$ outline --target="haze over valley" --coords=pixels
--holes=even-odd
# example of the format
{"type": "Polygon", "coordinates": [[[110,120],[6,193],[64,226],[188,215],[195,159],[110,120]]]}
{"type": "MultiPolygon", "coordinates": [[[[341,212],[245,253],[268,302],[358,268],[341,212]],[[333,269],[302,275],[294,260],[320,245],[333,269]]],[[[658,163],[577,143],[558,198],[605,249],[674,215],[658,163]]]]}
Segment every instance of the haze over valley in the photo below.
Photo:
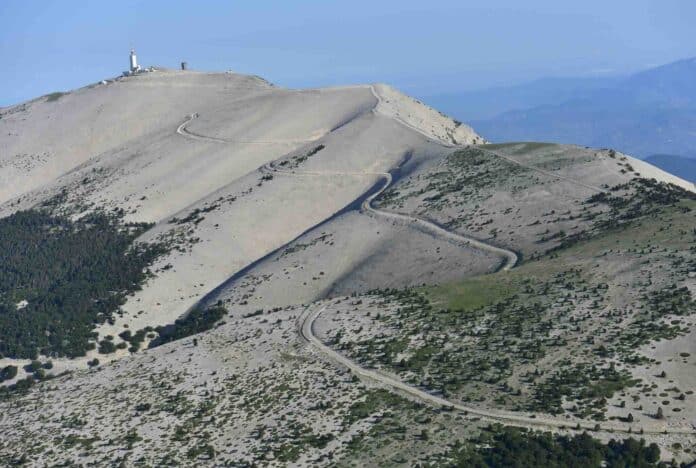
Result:
{"type": "Polygon", "coordinates": [[[486,138],[494,142],[515,141],[545,141],[561,143],[571,142],[594,147],[613,148],[649,161],[667,171],[694,182],[693,161],[696,157],[696,137],[693,132],[696,120],[696,58],[689,58],[620,77],[547,78],[513,86],[439,95],[423,96],[425,101],[459,119],[469,122],[486,138]]]}

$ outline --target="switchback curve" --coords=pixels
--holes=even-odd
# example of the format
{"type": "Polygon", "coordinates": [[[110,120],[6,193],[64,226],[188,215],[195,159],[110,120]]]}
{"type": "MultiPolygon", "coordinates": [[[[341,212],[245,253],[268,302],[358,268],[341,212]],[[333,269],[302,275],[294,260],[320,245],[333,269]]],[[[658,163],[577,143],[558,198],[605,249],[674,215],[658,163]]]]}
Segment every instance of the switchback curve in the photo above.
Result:
{"type": "MultiPolygon", "coordinates": [[[[539,417],[487,409],[474,408],[444,399],[395,378],[371,369],[367,369],[324,344],[313,332],[314,323],[326,307],[306,307],[298,321],[298,332],[301,338],[330,360],[348,368],[357,375],[373,381],[394,391],[405,393],[428,404],[439,406],[467,413],[488,421],[517,426],[559,430],[577,428],[594,431],[594,426],[586,421],[576,420],[564,420],[543,415],[539,417]]],[[[387,172],[356,172],[292,171],[275,167],[272,162],[258,169],[264,173],[279,173],[284,175],[317,177],[326,176],[379,176],[385,181],[382,187],[363,201],[361,208],[363,212],[387,219],[411,223],[437,236],[453,242],[491,252],[504,258],[501,269],[505,271],[511,270],[518,262],[517,253],[446,229],[422,218],[410,215],[377,209],[371,204],[392,184],[393,176],[387,172]]],[[[192,133],[185,128],[198,114],[193,114],[177,128],[177,133],[190,139],[221,143],[233,143],[237,140],[226,140],[192,133]]],[[[643,433],[694,435],[696,431],[687,429],[662,427],[656,428],[643,428],[643,433]]],[[[492,154],[518,165],[555,177],[566,179],[590,189],[601,191],[600,188],[554,174],[526,165],[496,153],[492,154]]],[[[617,432],[632,433],[632,425],[604,424],[602,429],[617,432]]],[[[401,124],[418,132],[432,140],[431,136],[399,119],[392,117],[401,124]]],[[[447,142],[440,141],[444,147],[456,147],[447,142]]],[[[371,85],[371,90],[376,99],[381,99],[371,85]]],[[[307,142],[315,140],[303,140],[307,142]]]]}

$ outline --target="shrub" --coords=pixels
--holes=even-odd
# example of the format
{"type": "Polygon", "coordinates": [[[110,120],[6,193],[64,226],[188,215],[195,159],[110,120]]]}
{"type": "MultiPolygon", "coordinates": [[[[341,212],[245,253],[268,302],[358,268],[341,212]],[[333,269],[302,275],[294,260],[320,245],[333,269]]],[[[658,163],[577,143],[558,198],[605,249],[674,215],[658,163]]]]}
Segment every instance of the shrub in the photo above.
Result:
{"type": "Polygon", "coordinates": [[[101,354],[108,354],[112,353],[116,351],[116,345],[114,345],[113,341],[107,340],[106,339],[99,342],[99,346],[98,351],[101,354]]]}
{"type": "Polygon", "coordinates": [[[28,373],[33,373],[37,371],[42,368],[42,364],[40,361],[36,360],[32,360],[30,363],[25,366],[24,365],[24,370],[28,373]]]}
{"type": "Polygon", "coordinates": [[[6,366],[0,370],[0,382],[7,380],[13,379],[17,375],[18,369],[16,366],[12,365],[8,365],[6,366]]]}
{"type": "Polygon", "coordinates": [[[46,102],[55,102],[68,93],[64,92],[54,92],[47,95],[46,96],[46,102]]]}
{"type": "Polygon", "coordinates": [[[150,348],[154,347],[199,333],[210,329],[223,317],[228,313],[224,307],[218,306],[206,309],[194,309],[183,318],[176,320],[174,324],[163,327],[156,328],[160,336],[155,340],[150,343],[150,348]]]}
{"type": "Polygon", "coordinates": [[[151,408],[151,404],[149,403],[139,403],[135,408],[136,411],[141,412],[149,411],[151,408]]]}

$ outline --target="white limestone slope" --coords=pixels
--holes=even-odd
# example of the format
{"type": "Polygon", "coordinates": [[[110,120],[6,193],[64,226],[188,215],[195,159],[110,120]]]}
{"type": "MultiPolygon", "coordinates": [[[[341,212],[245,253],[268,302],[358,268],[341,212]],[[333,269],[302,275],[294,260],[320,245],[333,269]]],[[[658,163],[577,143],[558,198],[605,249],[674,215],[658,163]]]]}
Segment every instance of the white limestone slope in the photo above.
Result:
{"type": "Polygon", "coordinates": [[[473,143],[481,139],[470,129],[392,89],[383,85],[304,90],[279,89],[256,77],[229,74],[159,71],[75,90],[54,100],[43,98],[4,110],[0,119],[0,216],[31,206],[66,189],[69,201],[87,208],[123,209],[126,221],[155,222],[156,226],[142,237],[143,241],[178,237],[181,248],[160,259],[153,267],[157,274],[122,307],[127,313],[114,324],[99,328],[101,335],[118,334],[126,324],[132,329],[171,323],[206,294],[243,268],[330,217],[362,195],[379,179],[378,175],[397,166],[407,153],[442,155],[453,144],[473,143]],[[278,176],[266,180],[258,168],[289,155],[302,155],[318,145],[324,145],[318,171],[351,172],[350,176],[313,177],[307,180],[278,176]],[[203,210],[195,221],[176,223],[198,210],[203,210]]]}
{"type": "Polygon", "coordinates": [[[484,139],[475,133],[471,127],[456,121],[387,85],[381,84],[372,85],[372,90],[379,99],[376,111],[395,119],[414,130],[434,140],[450,146],[485,143],[484,139]]]}
{"type": "Polygon", "coordinates": [[[111,81],[104,85],[93,85],[70,92],[53,101],[44,97],[2,110],[0,121],[0,202],[4,201],[50,183],[69,170],[102,153],[115,150],[138,138],[177,125],[184,115],[197,108],[210,106],[215,102],[225,102],[241,96],[249,96],[269,91],[271,87],[261,79],[238,75],[160,72],[111,81]]]}
{"type": "MultiPolygon", "coordinates": [[[[126,324],[134,329],[170,323],[241,269],[308,231],[354,201],[377,182],[379,175],[396,167],[407,154],[419,159],[441,156],[457,146],[484,142],[474,131],[386,85],[360,86],[306,90],[279,89],[258,78],[240,75],[169,71],[158,71],[75,90],[54,100],[43,98],[0,111],[0,216],[31,206],[67,188],[68,200],[85,208],[122,209],[126,220],[157,223],[155,227],[143,236],[143,241],[177,237],[181,249],[173,251],[153,265],[157,275],[124,304],[125,316],[99,330],[101,334],[118,334],[126,324]],[[304,161],[302,170],[327,175],[306,178],[267,174],[258,170],[273,161],[304,154],[323,144],[321,155],[304,161]]],[[[676,179],[636,164],[644,174],[672,182],[676,179]]],[[[347,233],[347,238],[359,238],[360,225],[355,225],[356,234],[347,233]]]]}

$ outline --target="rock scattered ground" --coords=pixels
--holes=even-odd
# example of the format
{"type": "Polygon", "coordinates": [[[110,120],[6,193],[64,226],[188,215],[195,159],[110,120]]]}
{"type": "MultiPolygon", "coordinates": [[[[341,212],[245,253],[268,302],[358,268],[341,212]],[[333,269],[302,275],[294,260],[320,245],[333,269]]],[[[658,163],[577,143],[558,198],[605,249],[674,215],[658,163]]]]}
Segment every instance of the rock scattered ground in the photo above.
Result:
{"type": "MultiPolygon", "coordinates": [[[[165,242],[170,249],[151,266],[153,276],[121,306],[123,313],[96,328],[97,340],[127,331],[149,330],[145,345],[159,333],[153,327],[169,325],[197,306],[223,305],[229,313],[213,329],[151,349],[100,354],[96,349],[80,359],[52,358],[54,378],[0,400],[0,461],[31,464],[235,466],[446,464],[454,440],[464,443],[492,428],[476,415],[444,410],[376,381],[361,380],[305,342],[297,331],[306,308],[325,307],[313,330],[324,343],[367,369],[376,369],[420,389],[472,407],[537,418],[567,418],[569,427],[554,432],[570,435],[575,421],[600,425],[592,435],[603,442],[619,436],[607,429],[622,424],[661,448],[664,460],[692,461],[696,450],[694,382],[694,211],[693,186],[615,151],[535,143],[487,144],[469,128],[383,85],[295,91],[277,88],[259,78],[230,74],[158,71],[0,110],[0,217],[52,200],[73,218],[101,209],[119,213],[124,221],[154,223],[138,242],[165,242]],[[388,171],[394,182],[370,205],[378,210],[409,215],[518,255],[518,265],[512,271],[499,271],[506,261],[494,252],[466,246],[407,221],[378,216],[361,202],[384,183],[388,171]],[[87,367],[96,356],[101,364],[87,367]]],[[[30,361],[0,358],[0,367],[30,361]]]]}

